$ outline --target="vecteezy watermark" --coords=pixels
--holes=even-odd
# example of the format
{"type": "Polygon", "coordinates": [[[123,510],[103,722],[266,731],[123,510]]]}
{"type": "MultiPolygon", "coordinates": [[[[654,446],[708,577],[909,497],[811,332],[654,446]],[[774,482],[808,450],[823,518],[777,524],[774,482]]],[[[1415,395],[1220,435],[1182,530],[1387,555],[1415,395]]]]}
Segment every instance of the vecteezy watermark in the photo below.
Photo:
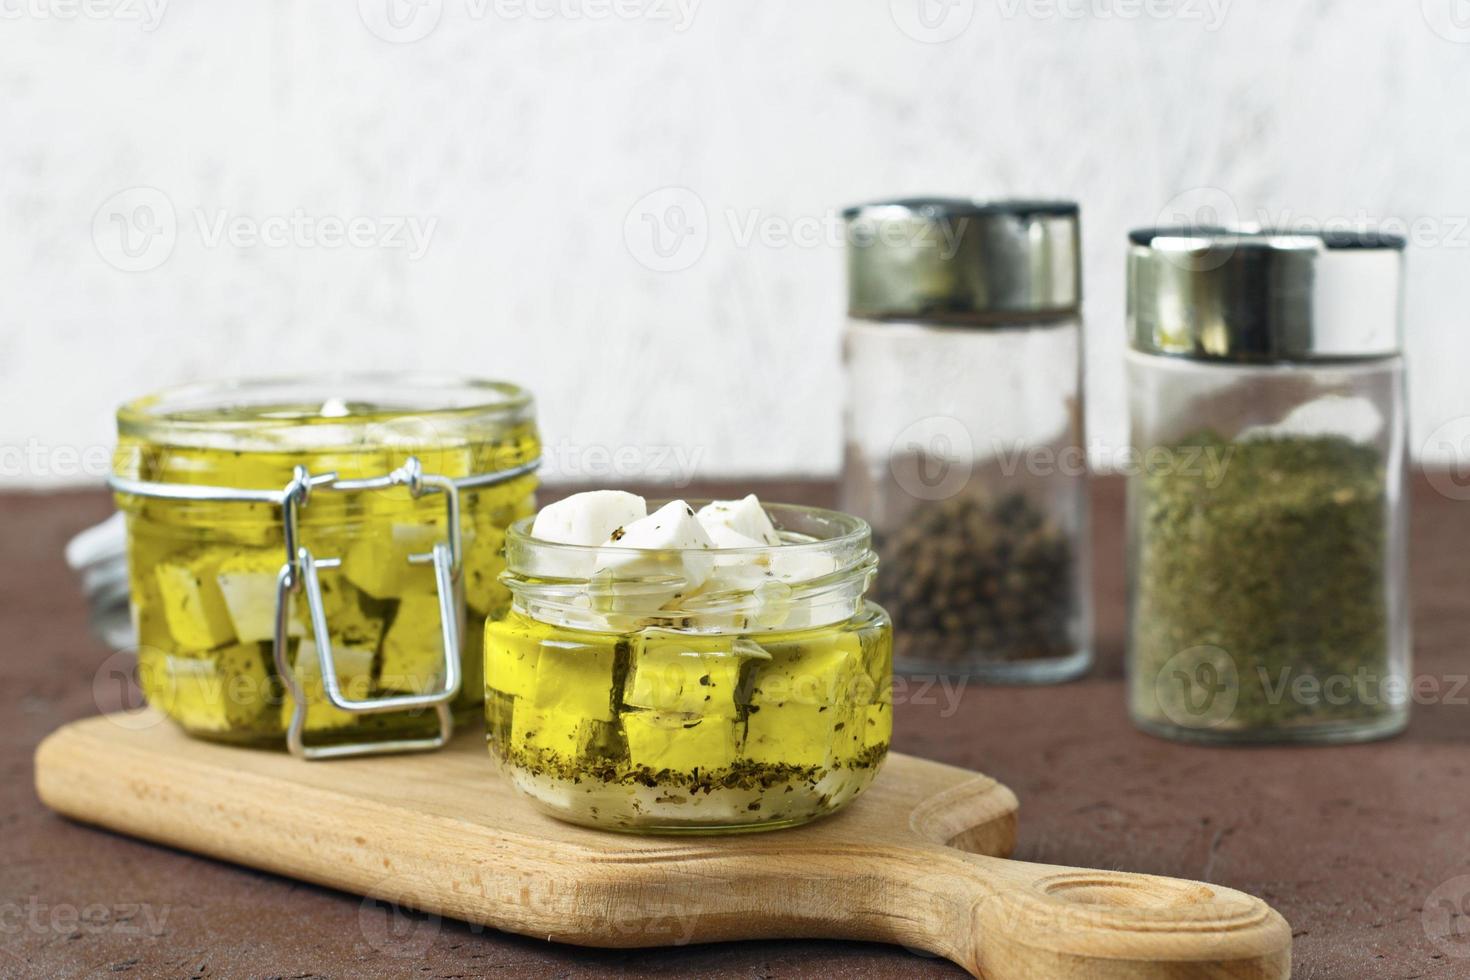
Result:
{"type": "Polygon", "coordinates": [[[689,188],[673,186],[658,189],[638,199],[625,215],[623,230],[625,244],[635,260],[648,269],[659,272],[677,272],[690,268],[702,257],[708,244],[710,233],[708,214],[702,198],[689,188]]]}
{"type": "Polygon", "coordinates": [[[162,191],[154,187],[138,186],[120,191],[107,199],[94,214],[92,225],[92,238],[99,255],[109,264],[122,271],[139,272],[158,268],[172,254],[178,235],[177,219],[172,200],[162,191]]]}
{"type": "Polygon", "coordinates": [[[1365,208],[1353,212],[1319,214],[1291,209],[1241,208],[1229,192],[1217,186],[1202,185],[1177,193],[1157,212],[1155,224],[1162,228],[1265,230],[1287,235],[1296,234],[1352,233],[1383,238],[1401,238],[1409,245],[1419,248],[1470,249],[1470,214],[1404,215],[1378,213],[1365,208]]]}
{"type": "Polygon", "coordinates": [[[1168,660],[1160,669],[1155,680],[1155,700],[1166,717],[1181,728],[1210,729],[1226,723],[1233,716],[1240,694],[1240,678],[1234,659],[1223,649],[1210,645],[1201,645],[1180,651],[1168,660]]]}
{"type": "MultiPolygon", "coordinates": [[[[422,882],[405,876],[393,876],[376,883],[359,907],[359,930],[365,941],[377,952],[399,959],[419,959],[430,949],[445,927],[440,914],[420,910],[436,907],[430,891],[422,882]]],[[[598,923],[604,935],[622,940],[613,945],[688,945],[693,939],[701,917],[694,911],[703,905],[693,893],[701,886],[697,883],[679,882],[670,884],[663,895],[645,897],[638,907],[613,907],[606,910],[598,923]],[[625,942],[634,936],[644,941],[625,942]]],[[[517,909],[522,924],[530,917],[553,923],[564,914],[559,894],[542,889],[524,888],[510,871],[485,882],[493,906],[517,909]]],[[[481,934],[487,926],[468,922],[461,925],[472,934],[481,934]]]]}
{"type": "Polygon", "coordinates": [[[1426,478],[1433,488],[1447,498],[1459,501],[1470,500],[1470,416],[1461,416],[1449,420],[1437,427],[1424,443],[1419,457],[1424,461],[1426,478]]]}
{"type": "Polygon", "coordinates": [[[23,902],[11,901],[0,902],[0,935],[17,935],[23,933],[73,935],[83,934],[94,935],[109,934],[140,937],[162,935],[171,910],[170,906],[157,906],[147,903],[92,903],[80,905],[69,903],[46,903],[37,896],[31,896],[23,902]]]}
{"type": "Polygon", "coordinates": [[[1433,33],[1445,40],[1459,44],[1470,44],[1470,0],[1420,0],[1421,11],[1425,21],[1433,33]]]}
{"type": "Polygon", "coordinates": [[[1155,677],[1155,701],[1168,719],[1183,728],[1202,729],[1220,727],[1233,717],[1244,687],[1249,689],[1252,702],[1275,709],[1287,704],[1311,710],[1362,708],[1400,709],[1411,702],[1418,705],[1470,706],[1470,674],[1417,675],[1360,665],[1352,670],[1319,671],[1308,665],[1269,666],[1261,663],[1241,663],[1225,649],[1202,644],[1182,651],[1166,661],[1155,677]]]}
{"type": "Polygon", "coordinates": [[[0,479],[13,480],[26,480],[93,481],[103,479],[111,472],[114,452],[110,446],[96,445],[51,444],[32,437],[22,443],[0,444],[0,479]]]}
{"type": "Polygon", "coordinates": [[[1094,438],[1083,444],[992,439],[988,443],[975,438],[966,422],[952,416],[939,415],[922,418],[904,427],[892,440],[888,453],[890,472],[896,485],[915,500],[935,501],[949,499],[965,490],[978,467],[993,467],[1006,478],[1022,473],[1032,476],[1082,478],[1094,470],[1122,476],[1149,476],[1172,475],[1199,479],[1207,489],[1216,489],[1224,482],[1237,446],[1202,445],[1154,446],[1146,449],[1108,444],[1094,438]]]}
{"type": "Polygon", "coordinates": [[[93,21],[112,21],[137,24],[145,33],[158,29],[166,12],[168,0],[0,0],[0,20],[93,21]]]}
{"type": "Polygon", "coordinates": [[[394,958],[420,959],[432,946],[442,929],[442,919],[437,913],[416,911],[431,905],[419,884],[405,877],[397,876],[379,881],[360,905],[358,918],[359,930],[368,945],[378,952],[394,958]]]}
{"type": "MultiPolygon", "coordinates": [[[[463,4],[463,17],[468,20],[596,22],[609,21],[668,23],[675,33],[683,33],[691,27],[701,0],[456,0],[463,4]]],[[[443,18],[445,0],[358,0],[359,16],[369,31],[381,40],[397,44],[417,42],[434,32],[443,18]]]]}
{"type": "Polygon", "coordinates": [[[715,234],[735,248],[803,249],[881,246],[934,249],[944,258],[952,257],[959,248],[969,219],[962,217],[950,221],[880,222],[861,217],[849,223],[838,210],[794,215],[771,213],[758,209],[729,207],[716,211],[714,221],[704,199],[689,187],[669,186],[648,193],[633,203],[624,218],[624,242],[635,260],[653,271],[670,272],[687,270],[702,257],[715,234]]]}
{"type": "Polygon", "coordinates": [[[942,43],[952,40],[965,32],[973,21],[975,10],[975,0],[890,0],[890,14],[895,24],[906,36],[923,43],[942,43]]]}
{"type": "Polygon", "coordinates": [[[1424,902],[1421,919],[1425,934],[1444,955],[1459,959],[1470,958],[1470,875],[1460,875],[1446,881],[1434,889],[1424,902]]]}
{"type": "Polygon", "coordinates": [[[1107,21],[1170,20],[1184,22],[1198,22],[1206,32],[1215,32],[1223,25],[1228,15],[1231,0],[997,0],[1002,16],[1009,21],[1022,17],[1045,21],[1058,20],[1077,21],[1084,20],[1107,21]]]}
{"type": "Polygon", "coordinates": [[[541,476],[563,482],[626,481],[646,481],[671,484],[676,487],[686,487],[695,479],[705,451],[703,446],[659,445],[655,444],[610,446],[574,443],[564,439],[558,442],[543,444],[541,476]]]}
{"type": "Polygon", "coordinates": [[[311,212],[299,207],[287,212],[260,215],[236,213],[227,208],[190,208],[191,222],[181,222],[171,198],[157,187],[139,186],[121,191],[107,199],[92,217],[92,240],[102,259],[123,272],[142,272],[158,268],[172,255],[181,232],[191,231],[203,248],[336,249],[346,248],[403,251],[409,261],[417,261],[426,254],[437,226],[438,217],[417,215],[341,215],[311,212]]]}
{"type": "Polygon", "coordinates": [[[410,43],[421,40],[434,31],[443,16],[444,0],[358,0],[359,17],[366,28],[379,39],[392,43],[410,43]]]}

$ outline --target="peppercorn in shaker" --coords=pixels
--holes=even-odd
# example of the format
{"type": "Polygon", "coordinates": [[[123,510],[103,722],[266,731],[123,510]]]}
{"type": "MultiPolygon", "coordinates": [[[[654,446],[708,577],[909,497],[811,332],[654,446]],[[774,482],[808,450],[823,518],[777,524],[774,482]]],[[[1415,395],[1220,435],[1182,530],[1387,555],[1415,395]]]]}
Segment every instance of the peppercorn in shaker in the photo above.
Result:
{"type": "Polygon", "coordinates": [[[870,520],[880,561],[876,591],[895,623],[895,669],[910,673],[951,672],[1004,682],[1052,682],[1077,676],[1091,664],[1087,545],[1086,462],[1083,441],[1078,207],[1071,203],[915,199],[863,205],[846,210],[849,308],[845,347],[847,391],[843,507],[870,520]]]}
{"type": "Polygon", "coordinates": [[[1403,240],[1381,235],[1242,232],[1195,228],[1134,231],[1129,256],[1129,382],[1134,470],[1129,474],[1129,679],[1131,716],[1142,729],[1166,737],[1221,742],[1354,741],[1394,734],[1407,723],[1410,644],[1406,578],[1405,415],[1400,320],[1403,240]]]}

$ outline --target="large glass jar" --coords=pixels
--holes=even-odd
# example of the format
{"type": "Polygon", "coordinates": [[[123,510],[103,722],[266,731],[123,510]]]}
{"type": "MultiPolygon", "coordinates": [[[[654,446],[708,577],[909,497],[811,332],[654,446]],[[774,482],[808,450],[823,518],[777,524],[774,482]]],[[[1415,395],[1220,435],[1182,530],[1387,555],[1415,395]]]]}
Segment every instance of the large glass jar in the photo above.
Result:
{"type": "Polygon", "coordinates": [[[891,732],[891,625],[884,611],[864,598],[875,564],[865,522],[836,512],[782,505],[766,506],[784,541],[780,546],[680,553],[553,544],[531,538],[529,519],[511,526],[507,540],[507,582],[514,598],[511,614],[485,627],[487,733],[491,753],[515,785],[541,809],[568,821],[614,830],[649,832],[713,832],[775,828],[802,823],[840,809],[871,782],[886,754],[891,732]],[[703,588],[689,593],[685,561],[699,562],[703,588]],[[629,553],[638,555],[635,575],[627,572],[629,553]]]}
{"type": "Polygon", "coordinates": [[[882,563],[876,597],[894,616],[896,669],[911,673],[956,673],[1002,682],[1057,682],[1085,672],[1091,662],[1086,459],[1084,452],[1078,210],[1073,204],[922,199],[866,205],[848,210],[849,317],[845,341],[847,392],[842,507],[869,519],[882,563]]]}
{"type": "Polygon", "coordinates": [[[1129,266],[1130,388],[1133,450],[1129,480],[1129,673],[1131,714],[1141,728],[1167,737],[1213,741],[1350,741],[1386,736],[1404,728],[1409,711],[1410,628],[1407,602],[1404,371],[1399,339],[1403,241],[1372,235],[1312,235],[1191,229],[1151,229],[1133,233],[1129,266]]]}
{"type": "Polygon", "coordinates": [[[513,385],[439,376],[362,375],[193,385],[145,397],[120,407],[113,487],[127,522],[131,602],[138,638],[140,684],[151,705],[197,737],[250,745],[281,745],[307,757],[434,747],[447,738],[455,717],[474,717],[482,698],[480,645],[485,617],[505,612],[510,596],[499,579],[505,526],[533,511],[539,446],[529,394],[513,385]]]}

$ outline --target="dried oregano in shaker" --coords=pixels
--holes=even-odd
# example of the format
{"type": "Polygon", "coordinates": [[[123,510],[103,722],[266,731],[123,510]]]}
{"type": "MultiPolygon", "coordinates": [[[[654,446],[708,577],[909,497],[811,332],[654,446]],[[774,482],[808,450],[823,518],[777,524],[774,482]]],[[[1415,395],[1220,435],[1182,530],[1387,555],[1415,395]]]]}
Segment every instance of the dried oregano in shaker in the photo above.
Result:
{"type": "Polygon", "coordinates": [[[910,672],[949,672],[1015,682],[1057,681],[1080,674],[1090,665],[1085,456],[1083,451],[1078,210],[1074,204],[923,199],[868,204],[846,211],[849,299],[846,340],[847,400],[843,506],[871,521],[880,561],[876,594],[895,619],[895,669],[910,672]]]}
{"type": "Polygon", "coordinates": [[[1153,229],[1133,233],[1129,264],[1129,380],[1135,467],[1130,476],[1130,706],[1141,728],[1170,737],[1217,741],[1351,741],[1395,734],[1407,721],[1410,641],[1405,579],[1404,398],[1400,332],[1402,241],[1376,235],[1245,233],[1200,229],[1153,229]]]}

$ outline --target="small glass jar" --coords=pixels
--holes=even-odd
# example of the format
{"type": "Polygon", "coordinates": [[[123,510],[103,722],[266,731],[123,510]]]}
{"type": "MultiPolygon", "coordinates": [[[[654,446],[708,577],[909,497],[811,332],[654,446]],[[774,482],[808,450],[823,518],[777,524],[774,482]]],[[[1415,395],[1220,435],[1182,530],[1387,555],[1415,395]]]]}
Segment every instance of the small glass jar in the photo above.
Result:
{"type": "Polygon", "coordinates": [[[786,827],[836,811],[869,785],[886,755],[891,733],[891,625],[885,612],[864,598],[876,563],[865,522],[836,512],[792,506],[766,505],[784,543],[776,547],[689,552],[583,547],[531,539],[530,519],[508,530],[506,580],[513,597],[512,612],[486,626],[485,659],[487,733],[490,752],[514,784],[541,809],[566,821],[613,830],[656,833],[726,832],[786,827]],[[690,588],[696,563],[702,585],[690,588]]]}
{"type": "Polygon", "coordinates": [[[847,210],[849,317],[844,345],[847,389],[842,506],[873,523],[875,547],[883,558],[876,597],[894,616],[896,668],[901,672],[962,674],[999,682],[1055,682],[1082,674],[1091,664],[1087,474],[1083,427],[1078,210],[1074,204],[920,199],[866,205],[847,210]]]}
{"type": "Polygon", "coordinates": [[[1342,742],[1384,737],[1404,729],[1409,715],[1410,628],[1406,578],[1405,401],[1400,321],[1403,241],[1379,235],[1238,232],[1215,229],[1148,229],[1133,233],[1129,262],[1129,378],[1132,436],[1128,497],[1130,711],[1140,728],[1165,737],[1216,742],[1342,742]]]}
{"type": "Polygon", "coordinates": [[[248,745],[281,745],[306,758],[437,747],[449,736],[455,718],[474,717],[482,698],[480,642],[485,618],[506,611],[510,594],[499,581],[505,526],[533,511],[539,446],[530,395],[514,385],[438,376],[360,375],[200,384],[165,391],[123,405],[117,415],[119,442],[111,483],[127,523],[131,606],[138,639],[140,686],[152,706],[197,737],[248,745]]]}

